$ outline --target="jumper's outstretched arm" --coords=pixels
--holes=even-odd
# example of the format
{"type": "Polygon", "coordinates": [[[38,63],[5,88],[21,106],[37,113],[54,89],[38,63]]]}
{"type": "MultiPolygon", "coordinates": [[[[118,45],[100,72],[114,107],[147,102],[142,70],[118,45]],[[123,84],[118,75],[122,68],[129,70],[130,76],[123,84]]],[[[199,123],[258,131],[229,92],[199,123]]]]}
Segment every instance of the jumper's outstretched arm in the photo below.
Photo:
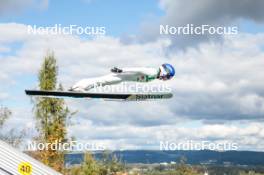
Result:
{"type": "Polygon", "coordinates": [[[110,70],[114,70],[115,73],[129,73],[133,74],[137,75],[135,74],[150,75],[157,75],[158,73],[160,71],[154,68],[144,67],[139,67],[123,68],[119,68],[115,67],[112,69],[110,70]]]}

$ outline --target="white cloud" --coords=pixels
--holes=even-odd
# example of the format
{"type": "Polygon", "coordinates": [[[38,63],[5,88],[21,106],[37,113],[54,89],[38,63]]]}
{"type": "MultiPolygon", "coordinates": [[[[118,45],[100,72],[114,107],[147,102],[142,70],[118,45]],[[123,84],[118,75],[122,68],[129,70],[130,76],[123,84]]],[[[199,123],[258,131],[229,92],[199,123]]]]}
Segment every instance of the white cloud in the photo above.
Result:
{"type": "Polygon", "coordinates": [[[6,99],[7,99],[8,95],[7,93],[0,93],[0,102],[6,99]]]}
{"type": "Polygon", "coordinates": [[[27,40],[28,39],[32,38],[28,35],[27,34],[27,26],[23,24],[13,23],[1,23],[0,26],[0,33],[1,39],[0,37],[0,42],[5,44],[6,43],[18,42],[22,41],[22,42],[27,40]]]}
{"type": "Polygon", "coordinates": [[[253,0],[255,1],[247,0],[242,0],[238,2],[236,1],[222,0],[224,1],[210,0],[200,0],[195,2],[188,0],[184,2],[179,0],[160,0],[160,5],[166,12],[165,21],[175,22],[174,23],[178,21],[180,23],[187,22],[200,23],[204,22],[217,23],[227,22],[239,18],[247,18],[252,19],[256,21],[263,21],[263,15],[264,13],[261,8],[264,4],[262,0],[253,0]],[[183,9],[185,10],[180,16],[179,13],[183,9]]]}
{"type": "Polygon", "coordinates": [[[208,141],[216,143],[234,143],[238,145],[238,149],[243,150],[243,149],[260,150],[264,150],[263,143],[263,135],[260,134],[264,131],[263,123],[249,123],[245,126],[241,126],[236,124],[224,125],[205,125],[188,128],[181,124],[177,124],[173,126],[169,125],[150,127],[141,127],[129,125],[113,126],[95,126],[90,123],[86,122],[70,127],[70,133],[73,135],[80,135],[79,140],[90,142],[98,142],[109,149],[142,149],[146,148],[150,149],[159,149],[161,140],[164,144],[167,141],[171,143],[184,143],[188,141],[199,142],[208,141]]]}
{"type": "Polygon", "coordinates": [[[4,53],[5,52],[9,52],[10,50],[10,48],[6,47],[4,47],[0,46],[0,52],[4,53]]]}
{"type": "MultiPolygon", "coordinates": [[[[114,66],[147,66],[156,67],[165,62],[173,63],[176,69],[176,75],[174,79],[167,83],[173,87],[174,98],[170,100],[139,103],[123,103],[93,100],[67,100],[68,105],[79,111],[75,121],[77,125],[70,128],[70,132],[74,134],[78,139],[84,139],[101,140],[109,144],[117,143],[127,147],[146,146],[147,141],[149,147],[155,146],[157,141],[162,138],[175,139],[187,138],[192,139],[206,139],[229,140],[238,142],[244,147],[253,144],[250,148],[258,148],[256,140],[261,142],[263,135],[263,128],[256,122],[262,122],[264,113],[263,68],[264,64],[263,55],[264,34],[243,34],[224,38],[223,44],[209,43],[203,44],[197,49],[188,49],[184,52],[165,52],[166,48],[171,42],[167,40],[160,40],[143,44],[138,43],[125,45],[117,38],[111,37],[103,37],[90,40],[82,40],[75,36],[65,36],[61,35],[49,36],[45,35],[41,36],[27,35],[25,24],[0,24],[0,45],[7,48],[12,43],[18,41],[22,43],[21,48],[14,53],[11,48],[12,55],[1,56],[0,80],[5,84],[10,84],[10,81],[16,81],[22,87],[28,88],[35,87],[37,82],[22,81],[27,77],[37,76],[37,72],[41,64],[43,56],[48,49],[54,50],[60,67],[59,79],[65,86],[69,86],[76,81],[82,78],[91,77],[108,73],[110,68],[114,66]],[[200,127],[185,128],[186,121],[191,122],[201,121],[207,123],[200,127]],[[255,139],[244,143],[238,140],[243,137],[250,138],[253,134],[255,139]],[[247,121],[249,125],[241,130],[239,122],[247,121]],[[232,126],[227,125],[231,120],[232,126]],[[225,123],[220,125],[215,123],[225,123]]],[[[27,98],[21,95],[14,100],[19,103],[27,98]]],[[[1,84],[0,92],[13,93],[12,89],[3,91],[1,84]]],[[[20,124],[20,120],[14,119],[13,124],[20,124]]],[[[22,93],[25,89],[16,89],[22,93]]],[[[31,111],[31,104],[26,105],[31,111]]]]}
{"type": "Polygon", "coordinates": [[[27,9],[33,8],[42,9],[46,9],[48,7],[49,1],[50,0],[22,0],[24,1],[16,0],[10,0],[6,1],[0,1],[0,15],[10,15],[10,14],[14,15],[14,14],[16,15],[21,12],[22,12],[27,9]]]}
{"type": "MultiPolygon", "coordinates": [[[[152,41],[159,38],[163,37],[165,35],[160,35],[159,30],[160,25],[167,25],[177,27],[183,27],[188,24],[192,24],[195,26],[208,25],[216,27],[218,26],[227,27],[231,27],[235,26],[239,28],[240,21],[244,20],[251,21],[258,24],[263,24],[264,20],[264,13],[262,9],[264,2],[261,0],[255,0],[253,1],[249,0],[233,1],[225,0],[221,1],[215,0],[200,0],[196,1],[188,0],[184,1],[178,0],[160,0],[160,8],[164,11],[164,15],[159,20],[143,23],[142,28],[141,34],[139,34],[140,37],[133,38],[130,40],[137,40],[145,42],[152,41]]],[[[174,49],[186,49],[186,48],[199,46],[200,43],[213,42],[211,41],[221,42],[224,36],[220,35],[212,35],[208,34],[202,35],[197,35],[171,35],[165,36],[172,40],[172,44],[170,48],[174,49]]]]}

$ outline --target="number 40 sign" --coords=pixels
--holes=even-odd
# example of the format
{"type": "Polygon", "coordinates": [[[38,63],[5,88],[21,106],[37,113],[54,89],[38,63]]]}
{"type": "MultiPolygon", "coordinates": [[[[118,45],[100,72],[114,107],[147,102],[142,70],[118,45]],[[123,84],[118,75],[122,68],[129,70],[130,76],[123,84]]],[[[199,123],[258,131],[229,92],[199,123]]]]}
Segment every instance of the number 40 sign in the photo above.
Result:
{"type": "Polygon", "coordinates": [[[32,165],[30,163],[26,162],[21,162],[18,167],[18,170],[21,175],[31,175],[32,173],[32,165]]]}

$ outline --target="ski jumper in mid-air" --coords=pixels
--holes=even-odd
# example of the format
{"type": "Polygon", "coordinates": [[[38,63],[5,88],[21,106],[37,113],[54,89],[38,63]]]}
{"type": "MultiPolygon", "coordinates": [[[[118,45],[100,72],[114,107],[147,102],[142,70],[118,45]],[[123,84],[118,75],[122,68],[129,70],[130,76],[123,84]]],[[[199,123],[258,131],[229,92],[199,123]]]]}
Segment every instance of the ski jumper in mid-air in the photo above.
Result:
{"type": "Polygon", "coordinates": [[[112,85],[127,81],[138,82],[148,82],[156,79],[163,80],[168,80],[172,78],[175,74],[175,71],[172,65],[168,64],[162,64],[158,69],[156,68],[141,67],[125,68],[120,69],[115,67],[116,68],[111,69],[111,73],[107,75],[99,77],[94,78],[90,78],[84,79],[78,82],[69,89],[69,91],[73,91],[84,92],[89,90],[98,86],[112,85]]]}

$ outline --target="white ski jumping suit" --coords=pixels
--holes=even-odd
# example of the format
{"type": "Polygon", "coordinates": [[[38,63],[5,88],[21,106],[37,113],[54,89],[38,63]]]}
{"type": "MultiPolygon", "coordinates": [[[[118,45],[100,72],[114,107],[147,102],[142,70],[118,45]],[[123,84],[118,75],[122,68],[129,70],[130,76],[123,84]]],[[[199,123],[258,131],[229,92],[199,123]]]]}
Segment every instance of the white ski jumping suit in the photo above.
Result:
{"type": "Polygon", "coordinates": [[[157,79],[159,76],[159,69],[154,68],[140,67],[135,67],[133,68],[124,68],[120,69],[119,68],[120,72],[116,72],[103,76],[94,78],[90,78],[84,79],[78,82],[73,86],[72,86],[70,90],[73,91],[87,91],[97,86],[101,86],[117,84],[125,81],[144,82],[148,82],[157,79]]]}

